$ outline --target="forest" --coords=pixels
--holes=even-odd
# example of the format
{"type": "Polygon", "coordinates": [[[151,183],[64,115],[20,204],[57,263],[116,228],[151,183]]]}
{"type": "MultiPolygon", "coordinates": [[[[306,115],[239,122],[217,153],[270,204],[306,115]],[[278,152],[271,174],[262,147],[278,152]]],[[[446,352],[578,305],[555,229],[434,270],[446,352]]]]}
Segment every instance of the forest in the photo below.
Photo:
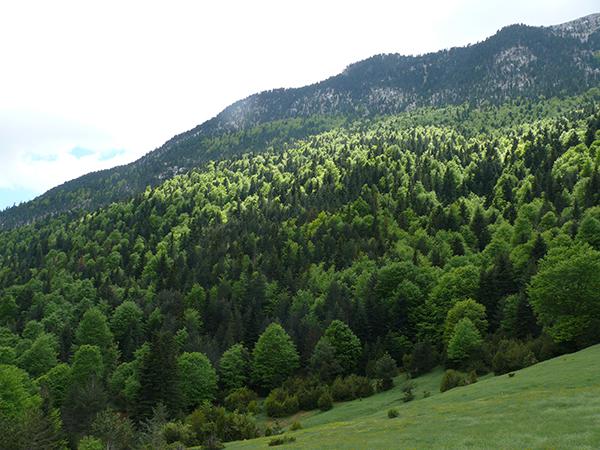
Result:
{"type": "MultiPolygon", "coordinates": [[[[593,89],[577,97],[515,100],[501,105],[464,105],[422,109],[396,115],[349,120],[318,118],[295,119],[210,138],[215,152],[222,155],[133,196],[94,211],[74,210],[0,232],[0,440],[2,449],[140,449],[221,448],[225,442],[279,433],[256,420],[256,416],[285,417],[300,411],[335,408],[336,403],[369,396],[392,386],[399,371],[415,377],[442,365],[447,370],[440,390],[471,383],[484,373],[504,374],[600,342],[600,90],[593,89]]],[[[191,155],[193,148],[181,147],[179,156],[191,155]]]]}

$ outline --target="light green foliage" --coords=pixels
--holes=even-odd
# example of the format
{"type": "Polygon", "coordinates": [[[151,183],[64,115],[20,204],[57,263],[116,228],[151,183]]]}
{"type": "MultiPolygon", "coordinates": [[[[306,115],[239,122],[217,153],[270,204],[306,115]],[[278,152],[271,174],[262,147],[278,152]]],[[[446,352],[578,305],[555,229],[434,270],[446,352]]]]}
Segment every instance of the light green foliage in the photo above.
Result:
{"type": "Polygon", "coordinates": [[[445,323],[444,330],[444,341],[447,345],[453,335],[456,324],[462,319],[466,317],[474,324],[482,336],[486,335],[488,325],[486,317],[485,307],[472,299],[467,299],[456,302],[452,308],[448,312],[445,323]]]}
{"type": "Polygon", "coordinates": [[[218,373],[219,377],[219,381],[222,386],[224,391],[227,392],[233,389],[241,388],[246,385],[249,378],[250,370],[250,356],[248,351],[243,344],[237,343],[224,352],[219,361],[218,373]]]}
{"type": "MultiPolygon", "coordinates": [[[[110,323],[110,327],[122,353],[124,358],[128,359],[132,356],[134,351],[138,348],[143,338],[143,313],[137,304],[131,301],[125,301],[116,308],[112,316],[110,323]]],[[[110,338],[106,340],[110,343],[110,338]]]]}
{"type": "Polygon", "coordinates": [[[184,353],[178,357],[177,364],[177,370],[178,382],[181,393],[183,405],[184,409],[189,410],[200,405],[205,401],[210,401],[214,399],[217,386],[217,375],[206,355],[196,352],[184,353]]]}
{"type": "Polygon", "coordinates": [[[252,375],[254,380],[261,388],[269,390],[279,385],[299,367],[299,357],[294,344],[289,336],[281,326],[276,323],[271,323],[261,335],[254,348],[252,354],[252,375]]]}
{"type": "Polygon", "coordinates": [[[74,384],[83,385],[93,379],[102,379],[104,372],[104,368],[100,349],[96,346],[84,344],[80,346],[74,354],[72,362],[72,379],[74,384]]]}
{"type": "Polygon", "coordinates": [[[47,390],[55,406],[60,407],[63,403],[66,397],[68,389],[72,381],[72,371],[70,366],[64,363],[60,363],[52,368],[42,376],[36,380],[38,384],[47,390]]]}
{"type": "Polygon", "coordinates": [[[117,358],[117,354],[114,345],[112,332],[111,332],[105,315],[97,308],[91,308],[85,312],[80,322],[75,334],[75,346],[90,345],[98,347],[102,353],[105,369],[112,370],[117,358]]]}
{"type": "Polygon", "coordinates": [[[569,248],[558,247],[550,250],[547,256],[541,262],[539,272],[533,277],[528,291],[535,311],[546,332],[552,336],[556,342],[578,342],[582,344],[595,342],[600,332],[600,256],[600,252],[593,249],[585,244],[579,244],[569,248]]]}
{"type": "Polygon", "coordinates": [[[92,436],[84,436],[79,442],[77,450],[104,450],[105,447],[101,440],[96,438],[92,436]]]}
{"type": "Polygon", "coordinates": [[[467,316],[458,321],[448,344],[447,353],[449,359],[458,363],[468,363],[482,345],[483,341],[478,330],[471,320],[467,316]]]}
{"type": "Polygon", "coordinates": [[[58,344],[54,335],[43,333],[33,343],[30,348],[25,351],[18,359],[18,365],[29,373],[33,377],[38,377],[44,374],[58,363],[58,344]]]}

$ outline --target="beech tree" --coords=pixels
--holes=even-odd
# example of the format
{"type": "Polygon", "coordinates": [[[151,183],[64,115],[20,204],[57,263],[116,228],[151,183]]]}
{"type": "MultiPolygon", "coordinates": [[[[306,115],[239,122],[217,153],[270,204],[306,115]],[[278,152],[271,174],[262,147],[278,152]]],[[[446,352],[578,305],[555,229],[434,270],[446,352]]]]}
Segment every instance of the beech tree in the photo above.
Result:
{"type": "Polygon", "coordinates": [[[252,357],[252,376],[255,383],[263,390],[269,390],[278,386],[296,370],[299,366],[299,356],[295,346],[290,337],[280,325],[272,322],[260,336],[253,350],[252,357]]]}
{"type": "Polygon", "coordinates": [[[539,271],[532,279],[528,291],[535,312],[544,329],[556,342],[571,343],[581,346],[597,342],[600,336],[600,252],[595,250],[587,244],[578,244],[568,248],[560,247],[551,249],[541,261],[539,271]]]}
{"type": "Polygon", "coordinates": [[[250,368],[250,354],[243,344],[239,343],[232,346],[224,352],[219,361],[218,376],[219,374],[219,382],[225,392],[235,389],[243,387],[247,384],[249,378],[250,368]]]}
{"type": "Polygon", "coordinates": [[[183,408],[188,411],[200,405],[205,401],[212,401],[215,397],[217,386],[217,376],[215,371],[206,355],[196,352],[186,353],[179,356],[177,360],[177,370],[178,384],[183,408]]]}

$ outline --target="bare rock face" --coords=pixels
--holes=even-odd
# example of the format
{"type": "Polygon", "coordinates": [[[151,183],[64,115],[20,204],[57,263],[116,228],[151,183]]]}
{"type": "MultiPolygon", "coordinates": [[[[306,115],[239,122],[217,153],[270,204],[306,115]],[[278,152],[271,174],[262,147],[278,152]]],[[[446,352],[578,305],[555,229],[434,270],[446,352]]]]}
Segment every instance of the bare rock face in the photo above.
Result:
{"type": "Polygon", "coordinates": [[[578,39],[582,42],[586,42],[593,33],[600,29],[600,13],[596,13],[561,24],[549,27],[555,34],[564,37],[570,37],[578,39]]]}

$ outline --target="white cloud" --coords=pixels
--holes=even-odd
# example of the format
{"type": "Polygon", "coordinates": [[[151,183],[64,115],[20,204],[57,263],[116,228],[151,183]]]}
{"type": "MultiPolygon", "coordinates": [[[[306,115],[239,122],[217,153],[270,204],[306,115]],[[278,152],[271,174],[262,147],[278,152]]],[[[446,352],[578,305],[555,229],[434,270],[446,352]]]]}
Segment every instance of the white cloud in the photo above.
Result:
{"type": "Polygon", "coordinates": [[[420,1],[372,0],[368,2],[306,0],[301,2],[228,0],[216,2],[184,1],[137,1],[23,0],[0,3],[0,187],[24,187],[39,192],[86,172],[134,160],[175,135],[211,117],[232,102],[260,90],[309,84],[340,72],[348,64],[377,53],[396,52],[407,54],[421,53],[481,40],[508,23],[523,22],[534,24],[558,23],[597,10],[596,1],[554,0],[524,2],[513,0],[479,2],[472,0],[420,1]],[[78,159],[68,153],[75,147],[90,149],[97,156],[78,159]],[[116,149],[125,150],[111,158],[101,157],[116,149]]]}

